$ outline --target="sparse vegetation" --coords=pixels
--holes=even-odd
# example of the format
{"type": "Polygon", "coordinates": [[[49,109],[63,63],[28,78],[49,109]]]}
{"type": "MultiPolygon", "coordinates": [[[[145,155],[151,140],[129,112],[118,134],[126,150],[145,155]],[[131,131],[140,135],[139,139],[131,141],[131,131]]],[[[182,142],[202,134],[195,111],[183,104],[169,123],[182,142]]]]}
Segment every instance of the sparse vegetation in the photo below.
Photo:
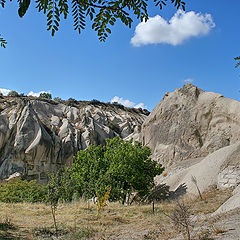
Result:
{"type": "MultiPolygon", "coordinates": [[[[143,240],[148,239],[161,240],[175,238],[180,234],[172,227],[171,220],[163,212],[170,215],[174,212],[176,201],[155,203],[155,215],[152,214],[152,208],[151,204],[124,206],[117,202],[110,202],[101,215],[97,216],[97,210],[96,206],[91,205],[87,209],[87,202],[80,200],[69,203],[59,203],[56,217],[58,224],[58,239],[63,240],[92,239],[128,239],[143,240]]],[[[55,229],[52,222],[51,211],[48,205],[42,203],[29,204],[31,203],[4,203],[0,202],[0,222],[3,223],[3,227],[0,231],[0,236],[16,236],[11,239],[21,239],[50,240],[55,233],[55,229]]],[[[217,209],[220,204],[224,201],[221,197],[225,194],[225,198],[230,195],[228,191],[222,191],[215,189],[211,189],[211,192],[202,193],[204,198],[207,199],[207,203],[203,202],[199,198],[195,199],[186,198],[184,201],[188,204],[192,205],[191,213],[195,215],[198,214],[204,214],[208,208],[213,212],[217,209]]],[[[213,224],[207,216],[202,222],[195,221],[194,224],[197,224],[196,230],[191,232],[192,236],[199,237],[194,239],[208,240],[213,239],[217,231],[224,230],[224,228],[217,225],[216,231],[211,227],[213,224]]]]}
{"type": "Polygon", "coordinates": [[[191,176],[191,179],[195,186],[196,186],[200,199],[203,200],[203,198],[200,190],[198,186],[197,180],[195,176],[191,176]]]}
{"type": "Polygon", "coordinates": [[[7,96],[10,97],[19,97],[19,93],[13,90],[9,92],[7,96]]]}
{"type": "Polygon", "coordinates": [[[54,100],[56,102],[61,103],[65,102],[59,97],[55,97],[54,100]]]}
{"type": "Polygon", "coordinates": [[[50,93],[44,92],[45,93],[40,93],[39,97],[41,98],[52,99],[52,95],[50,93]]]}
{"type": "Polygon", "coordinates": [[[192,239],[191,236],[190,231],[191,233],[191,228],[193,227],[192,223],[193,223],[192,219],[191,206],[186,204],[184,201],[177,201],[174,210],[171,215],[167,215],[171,220],[172,221],[175,228],[181,233],[183,233],[184,236],[185,234],[186,239],[190,240],[192,239]]]}

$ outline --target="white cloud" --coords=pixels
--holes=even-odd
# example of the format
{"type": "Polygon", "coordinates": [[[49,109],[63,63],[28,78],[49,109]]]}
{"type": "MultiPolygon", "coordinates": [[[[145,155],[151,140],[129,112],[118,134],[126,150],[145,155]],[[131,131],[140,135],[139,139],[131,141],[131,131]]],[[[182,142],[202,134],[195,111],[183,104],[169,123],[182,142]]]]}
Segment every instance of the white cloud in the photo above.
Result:
{"type": "Polygon", "coordinates": [[[134,108],[138,108],[147,109],[145,105],[143,104],[145,103],[139,103],[135,105],[134,108]]]}
{"type": "Polygon", "coordinates": [[[147,107],[143,104],[145,103],[139,103],[137,104],[127,99],[124,99],[120,97],[116,96],[114,96],[111,100],[110,102],[113,103],[113,102],[117,102],[121,104],[126,107],[138,108],[147,109],[147,107]]]}
{"type": "Polygon", "coordinates": [[[190,83],[194,82],[194,79],[190,78],[188,78],[183,81],[186,83],[190,83]]]}
{"type": "Polygon", "coordinates": [[[192,37],[207,35],[211,29],[215,27],[215,24],[211,15],[212,14],[207,14],[197,13],[193,11],[187,12],[181,11],[183,10],[178,10],[172,18],[168,21],[158,15],[154,17],[150,17],[147,22],[142,22],[138,24],[135,30],[135,35],[132,37],[131,42],[132,45],[137,47],[143,45],[164,43],[176,46],[182,44],[186,40],[192,37]]]}
{"type": "Polygon", "coordinates": [[[44,91],[36,92],[30,91],[27,96],[30,96],[39,97],[41,93],[50,93],[50,91],[44,91]]]}
{"type": "Polygon", "coordinates": [[[5,95],[9,95],[7,94],[12,90],[1,88],[0,87],[0,91],[3,95],[7,96],[5,95]]]}

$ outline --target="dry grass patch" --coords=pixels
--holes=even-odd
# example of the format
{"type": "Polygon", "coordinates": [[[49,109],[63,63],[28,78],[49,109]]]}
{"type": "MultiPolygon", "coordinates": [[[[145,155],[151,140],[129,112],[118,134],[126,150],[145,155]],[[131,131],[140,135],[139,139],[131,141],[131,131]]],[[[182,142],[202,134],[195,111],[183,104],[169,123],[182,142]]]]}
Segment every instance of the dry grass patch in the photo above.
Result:
{"type": "MultiPolygon", "coordinates": [[[[171,215],[174,209],[175,205],[174,201],[155,204],[155,211],[153,215],[152,210],[152,205],[138,205],[124,206],[119,203],[110,203],[101,214],[100,216],[97,216],[97,205],[92,205],[88,206],[87,202],[81,201],[59,204],[56,213],[56,218],[59,231],[59,239],[69,240],[86,239],[110,239],[114,240],[121,239],[143,239],[161,240],[173,238],[178,234],[170,220],[165,214],[171,215]]],[[[28,240],[37,239],[35,240],[51,239],[54,234],[54,229],[50,206],[43,204],[34,204],[24,203],[12,204],[0,203],[0,222],[4,224],[5,219],[9,219],[14,229],[0,227],[0,239],[17,239],[28,240]],[[8,238],[3,238],[4,234],[9,234],[8,238]]],[[[204,215],[215,211],[231,194],[231,190],[222,191],[215,188],[203,194],[204,202],[199,199],[184,198],[187,204],[191,204],[191,210],[194,215],[200,214],[204,215]]],[[[212,228],[212,233],[215,231],[212,228]]]]}
{"type": "Polygon", "coordinates": [[[187,203],[189,203],[193,206],[192,211],[193,209],[193,214],[199,214],[197,213],[205,214],[212,213],[216,211],[224,202],[232,196],[232,190],[231,188],[223,190],[218,189],[214,186],[207,191],[202,193],[203,200],[202,200],[198,197],[192,197],[192,198],[188,196],[183,199],[185,199],[187,203]]]}

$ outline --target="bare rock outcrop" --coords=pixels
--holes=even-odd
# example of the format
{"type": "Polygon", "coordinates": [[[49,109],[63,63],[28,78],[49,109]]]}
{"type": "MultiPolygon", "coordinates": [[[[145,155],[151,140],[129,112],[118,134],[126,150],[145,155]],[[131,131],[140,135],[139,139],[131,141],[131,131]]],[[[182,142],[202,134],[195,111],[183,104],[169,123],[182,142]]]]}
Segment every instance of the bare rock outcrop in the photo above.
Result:
{"type": "Polygon", "coordinates": [[[17,172],[27,176],[29,179],[33,178],[41,181],[46,179],[47,171],[55,170],[60,166],[72,163],[73,157],[78,150],[87,148],[91,144],[104,144],[106,138],[112,138],[116,136],[126,137],[133,132],[136,127],[141,126],[146,117],[145,111],[138,111],[134,109],[126,109],[126,108],[98,102],[82,102],[74,104],[67,104],[27,97],[16,98],[4,97],[0,102],[0,179],[6,179],[12,174],[17,172]]]}
{"type": "MultiPolygon", "coordinates": [[[[171,191],[175,191],[182,186],[186,189],[185,193],[189,193],[197,196],[199,188],[201,193],[207,190],[212,186],[216,186],[220,189],[229,188],[234,188],[233,196],[229,199],[217,210],[215,214],[223,213],[236,209],[240,209],[240,195],[239,191],[240,177],[240,102],[232,99],[226,98],[219,94],[211,92],[206,92],[189,83],[171,93],[166,93],[164,97],[147,118],[142,126],[140,137],[145,145],[148,145],[152,150],[152,157],[162,163],[166,168],[164,176],[159,176],[155,179],[157,183],[169,186],[171,191]]],[[[134,136],[139,138],[138,134],[134,133],[128,137],[134,136]]]]}
{"type": "Polygon", "coordinates": [[[219,94],[211,92],[206,92],[191,84],[187,83],[181,88],[170,93],[166,93],[164,97],[151,113],[142,126],[141,137],[144,144],[149,146],[152,150],[153,158],[164,164],[164,166],[169,166],[175,163],[192,158],[205,157],[209,154],[219,149],[235,143],[240,140],[240,102],[232,99],[226,98],[219,94]]]}
{"type": "MultiPolygon", "coordinates": [[[[172,165],[170,170],[166,176],[159,176],[156,180],[160,183],[164,183],[170,186],[170,189],[173,190],[177,189],[181,185],[186,184],[187,192],[198,196],[198,191],[196,186],[196,182],[201,193],[205,191],[211,186],[217,186],[222,189],[232,187],[236,187],[240,182],[240,164],[240,141],[234,144],[220,149],[210,154],[203,159],[199,158],[197,162],[194,162],[194,159],[187,160],[194,163],[184,167],[177,163],[175,170],[172,165]],[[224,173],[225,178],[220,177],[224,173]],[[224,185],[222,181],[222,180],[224,180],[224,185]],[[193,177],[195,180],[194,182],[193,177]]],[[[240,207],[240,200],[239,205],[240,207]]]]}

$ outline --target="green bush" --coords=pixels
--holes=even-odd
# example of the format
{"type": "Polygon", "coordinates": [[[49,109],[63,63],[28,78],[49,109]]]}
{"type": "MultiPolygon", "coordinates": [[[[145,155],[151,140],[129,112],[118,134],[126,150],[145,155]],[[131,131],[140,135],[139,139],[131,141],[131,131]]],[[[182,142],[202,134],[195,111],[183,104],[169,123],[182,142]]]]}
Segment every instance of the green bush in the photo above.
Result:
{"type": "Polygon", "coordinates": [[[7,96],[12,97],[19,97],[19,93],[13,90],[9,92],[7,96]]]}
{"type": "Polygon", "coordinates": [[[50,93],[44,92],[45,93],[40,93],[39,97],[41,98],[52,99],[52,95],[50,93]]]}
{"type": "Polygon", "coordinates": [[[29,203],[43,202],[46,200],[47,194],[47,190],[46,186],[41,185],[37,184],[36,180],[26,181],[28,180],[23,180],[19,178],[16,178],[0,184],[0,201],[5,202],[17,203],[18,202],[31,202],[29,203]]]}

